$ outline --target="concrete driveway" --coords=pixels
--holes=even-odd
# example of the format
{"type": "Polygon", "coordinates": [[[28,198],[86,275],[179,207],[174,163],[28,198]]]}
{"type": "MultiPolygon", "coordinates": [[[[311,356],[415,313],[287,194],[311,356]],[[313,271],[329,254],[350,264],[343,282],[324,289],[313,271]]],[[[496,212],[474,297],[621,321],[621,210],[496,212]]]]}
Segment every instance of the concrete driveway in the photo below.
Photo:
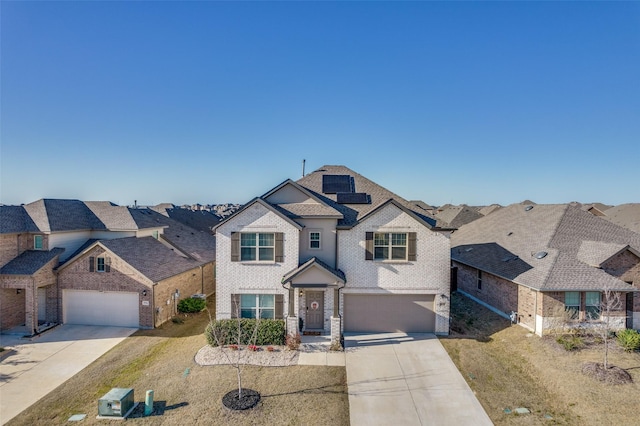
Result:
{"type": "Polygon", "coordinates": [[[12,335],[0,335],[0,346],[11,351],[0,363],[0,424],[4,424],[80,371],[138,329],[131,328],[69,325],[61,325],[35,338],[27,339],[12,335]]]}
{"type": "Polygon", "coordinates": [[[448,425],[492,425],[492,422],[439,341],[434,334],[417,334],[388,333],[384,334],[345,335],[346,363],[351,425],[448,425]]]}

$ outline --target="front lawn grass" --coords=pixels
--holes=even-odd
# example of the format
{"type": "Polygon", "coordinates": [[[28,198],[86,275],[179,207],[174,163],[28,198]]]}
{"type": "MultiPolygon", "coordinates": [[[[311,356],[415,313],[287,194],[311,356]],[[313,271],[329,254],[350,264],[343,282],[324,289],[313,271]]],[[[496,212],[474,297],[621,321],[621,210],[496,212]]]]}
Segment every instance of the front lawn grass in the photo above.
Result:
{"type": "MultiPolygon", "coordinates": [[[[311,424],[328,425],[347,425],[349,421],[348,397],[346,383],[346,371],[344,367],[303,366],[281,367],[264,367],[244,366],[243,386],[256,390],[263,396],[257,408],[243,412],[231,412],[222,405],[222,396],[237,387],[236,371],[230,366],[199,366],[194,361],[195,354],[206,342],[203,332],[209,320],[207,312],[180,316],[184,321],[168,322],[158,329],[138,331],[38,402],[10,421],[7,425],[68,425],[68,418],[74,414],[88,414],[79,424],[84,425],[105,424],[108,420],[96,420],[98,400],[112,388],[133,388],[135,401],[144,404],[146,390],[154,390],[155,407],[160,408],[160,415],[128,418],[127,424],[153,425],[241,425],[264,424],[293,425],[311,424]]],[[[216,302],[210,298],[208,305],[214,307],[216,302]]]]}
{"type": "Polygon", "coordinates": [[[496,425],[546,425],[553,424],[576,425],[640,425],[638,410],[640,406],[640,353],[626,353],[612,341],[610,347],[609,362],[626,370],[633,377],[633,383],[621,385],[607,385],[581,373],[584,362],[603,362],[603,344],[591,344],[568,351],[551,336],[540,338],[519,325],[515,325],[467,298],[458,294],[452,294],[452,316],[450,336],[440,339],[443,345],[491,418],[496,425]],[[529,409],[531,414],[517,415],[513,410],[522,407],[529,409]]]}

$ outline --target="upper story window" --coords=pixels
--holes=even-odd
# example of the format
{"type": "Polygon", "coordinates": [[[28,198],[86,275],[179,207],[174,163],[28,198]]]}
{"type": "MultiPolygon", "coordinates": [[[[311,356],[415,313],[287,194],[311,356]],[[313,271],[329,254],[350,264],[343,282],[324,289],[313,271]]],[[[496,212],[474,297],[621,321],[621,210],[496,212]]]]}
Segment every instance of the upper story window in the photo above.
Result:
{"type": "Polygon", "coordinates": [[[152,236],[154,239],[158,239],[159,237],[159,232],[157,231],[153,231],[152,236]]]}
{"type": "Polygon", "coordinates": [[[105,268],[106,266],[104,257],[98,257],[96,260],[96,271],[99,272],[105,272],[105,268]]]}
{"type": "Polygon", "coordinates": [[[241,257],[240,261],[274,261],[275,249],[275,237],[274,233],[242,233],[240,239],[241,257]]]}
{"type": "Polygon", "coordinates": [[[374,233],[374,260],[407,260],[407,233],[374,233]]]}
{"type": "Polygon", "coordinates": [[[309,248],[312,249],[320,249],[321,247],[321,233],[318,231],[310,231],[309,234],[309,248]]]}
{"type": "Polygon", "coordinates": [[[34,238],[34,250],[42,250],[43,248],[43,236],[41,235],[35,235],[34,238]]]}
{"type": "Polygon", "coordinates": [[[388,261],[417,261],[417,234],[414,232],[394,233],[375,232],[366,232],[365,248],[366,246],[365,257],[366,260],[388,261]]]}
{"type": "Polygon", "coordinates": [[[284,256],[284,234],[280,232],[231,232],[231,262],[283,262],[284,256]]]}

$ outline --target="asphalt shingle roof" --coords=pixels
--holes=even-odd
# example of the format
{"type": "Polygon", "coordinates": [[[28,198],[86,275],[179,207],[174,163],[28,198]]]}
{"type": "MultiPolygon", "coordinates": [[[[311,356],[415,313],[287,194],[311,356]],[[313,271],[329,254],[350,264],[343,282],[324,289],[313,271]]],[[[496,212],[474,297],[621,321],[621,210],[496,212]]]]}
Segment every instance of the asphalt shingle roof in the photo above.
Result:
{"type": "Polygon", "coordinates": [[[154,238],[150,237],[139,238],[133,237],[124,238],[109,240],[101,240],[100,243],[134,268],[154,282],[157,282],[199,266],[203,263],[195,260],[183,257],[154,238]]]}
{"type": "Polygon", "coordinates": [[[106,201],[89,201],[84,203],[108,230],[128,230],[137,229],[138,227],[135,221],[129,211],[128,207],[124,206],[117,206],[116,204],[106,201]]]}
{"type": "Polygon", "coordinates": [[[564,205],[535,205],[529,210],[526,205],[515,204],[496,211],[461,228],[451,236],[451,256],[453,260],[494,274],[535,289],[551,291],[582,290],[597,290],[607,286],[612,289],[630,289],[629,285],[590,264],[595,260],[601,262],[628,245],[636,250],[640,250],[640,235],[583,211],[578,206],[564,205]],[[546,256],[538,259],[535,255],[540,252],[547,252],[546,256]]]}
{"type": "Polygon", "coordinates": [[[348,168],[344,166],[339,166],[326,165],[296,181],[300,185],[308,190],[328,205],[343,214],[343,218],[338,221],[338,227],[352,227],[357,224],[360,219],[390,199],[394,199],[400,204],[415,213],[425,222],[434,227],[443,228],[448,228],[449,224],[436,218],[415,204],[403,198],[348,168]],[[349,175],[353,177],[355,186],[355,192],[368,193],[372,202],[368,204],[337,204],[337,195],[322,193],[322,175],[349,175]]]}
{"type": "Polygon", "coordinates": [[[630,203],[628,204],[622,204],[605,210],[605,218],[613,223],[629,229],[640,234],[640,203],[630,203]]]}
{"type": "Polygon", "coordinates": [[[7,275],[31,275],[35,273],[52,260],[64,252],[64,248],[55,248],[49,251],[37,250],[27,250],[12,260],[1,268],[0,269],[0,274],[7,275]]]}
{"type": "Polygon", "coordinates": [[[36,224],[40,231],[47,232],[81,230],[93,229],[96,230],[105,230],[107,228],[87,206],[84,202],[78,200],[56,199],[42,199],[24,206],[26,211],[36,224]]]}
{"type": "Polygon", "coordinates": [[[3,234],[15,233],[32,232],[38,232],[38,229],[35,223],[27,213],[23,206],[18,206],[2,205],[0,208],[0,233],[3,234]]]}
{"type": "Polygon", "coordinates": [[[203,210],[195,211],[178,207],[172,204],[164,203],[150,208],[163,215],[186,225],[199,231],[209,232],[221,221],[221,217],[209,211],[203,210]]]}
{"type": "Polygon", "coordinates": [[[57,232],[83,230],[109,230],[113,231],[146,229],[160,226],[156,217],[147,213],[147,209],[135,209],[117,205],[107,201],[92,201],[84,202],[77,200],[55,199],[43,199],[21,206],[0,206],[0,233],[43,232],[57,232]]]}
{"type": "Polygon", "coordinates": [[[315,257],[313,257],[308,260],[302,263],[299,267],[294,269],[283,276],[282,281],[283,284],[291,281],[298,275],[302,273],[310,268],[314,265],[317,265],[332,275],[336,278],[346,284],[346,277],[343,271],[330,267],[329,265],[315,257]]]}
{"type": "Polygon", "coordinates": [[[458,228],[484,216],[476,210],[465,205],[461,205],[459,206],[451,206],[437,213],[436,218],[441,220],[447,223],[454,228],[458,228]]]}

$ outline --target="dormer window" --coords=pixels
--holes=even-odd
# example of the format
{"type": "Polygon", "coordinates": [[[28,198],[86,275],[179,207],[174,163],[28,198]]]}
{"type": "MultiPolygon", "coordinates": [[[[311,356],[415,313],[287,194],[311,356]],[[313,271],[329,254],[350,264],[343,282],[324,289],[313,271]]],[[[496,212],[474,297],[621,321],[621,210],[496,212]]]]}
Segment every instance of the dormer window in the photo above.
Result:
{"type": "Polygon", "coordinates": [[[35,235],[34,238],[34,250],[43,250],[43,236],[41,235],[35,235]]]}

